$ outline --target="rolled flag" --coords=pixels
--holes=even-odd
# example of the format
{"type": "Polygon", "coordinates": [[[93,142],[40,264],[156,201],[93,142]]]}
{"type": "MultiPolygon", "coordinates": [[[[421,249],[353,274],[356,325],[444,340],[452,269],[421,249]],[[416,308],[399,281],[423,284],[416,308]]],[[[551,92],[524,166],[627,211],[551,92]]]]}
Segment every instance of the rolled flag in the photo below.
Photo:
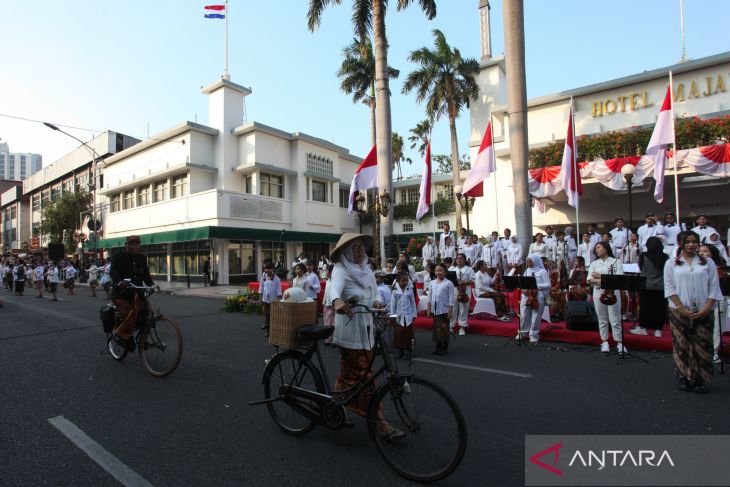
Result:
{"type": "Polygon", "coordinates": [[[348,214],[351,215],[355,210],[355,198],[358,191],[371,189],[378,187],[378,179],[377,156],[376,146],[374,145],[368,155],[357,169],[353,177],[350,189],[348,208],[348,214]]]}
{"type": "Polygon", "coordinates": [[[577,208],[579,203],[579,197],[582,193],[582,186],[580,173],[577,169],[576,155],[575,150],[576,145],[574,138],[572,102],[569,114],[569,121],[562,162],[561,172],[563,173],[563,182],[562,186],[567,196],[570,205],[577,208]]]}
{"type": "Polygon", "coordinates": [[[419,191],[420,191],[419,203],[415,219],[420,220],[424,214],[428,213],[431,203],[431,167],[430,142],[426,146],[425,161],[425,165],[422,177],[419,191]]]}
{"type": "Polygon", "coordinates": [[[225,5],[210,5],[204,6],[205,12],[204,17],[206,18],[225,19],[225,5]]]}
{"type": "Polygon", "coordinates": [[[674,125],[672,115],[672,109],[671,90],[669,86],[652,135],[645,154],[654,160],[654,178],[656,183],[654,194],[655,200],[661,204],[663,201],[664,178],[667,156],[667,151],[668,145],[673,143],[674,137],[674,125]]]}
{"type": "Polygon", "coordinates": [[[483,196],[483,181],[492,173],[496,171],[496,162],[493,144],[491,122],[489,122],[487,126],[474,164],[471,169],[470,173],[463,185],[463,195],[471,197],[479,197],[483,196]]]}

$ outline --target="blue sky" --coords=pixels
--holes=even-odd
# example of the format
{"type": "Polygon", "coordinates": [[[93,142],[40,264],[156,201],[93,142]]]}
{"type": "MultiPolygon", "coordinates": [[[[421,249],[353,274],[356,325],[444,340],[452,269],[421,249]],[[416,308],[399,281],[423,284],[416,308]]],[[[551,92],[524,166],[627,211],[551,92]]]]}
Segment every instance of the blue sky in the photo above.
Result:
{"type": "MultiPolygon", "coordinates": [[[[0,113],[97,130],[113,130],[139,137],[157,133],[186,120],[207,122],[207,100],[199,88],[216,80],[223,72],[224,21],[203,19],[203,6],[216,0],[66,0],[0,0],[0,18],[5,19],[0,35],[0,113]]],[[[252,87],[254,93],[247,98],[248,121],[257,121],[288,131],[300,131],[340,144],[362,158],[370,147],[368,109],[340,91],[335,73],[341,62],[341,49],[353,39],[349,0],[326,10],[319,30],[311,34],[306,27],[307,0],[260,1],[230,0],[230,70],[233,82],[252,87]]],[[[674,64],[680,59],[679,0],[525,0],[526,48],[528,94],[530,98],[674,64]]],[[[433,44],[431,29],[441,29],[452,46],[459,48],[464,56],[480,58],[478,0],[437,0],[438,14],[434,21],[427,21],[416,5],[397,13],[393,0],[386,21],[390,47],[388,64],[401,70],[401,77],[391,83],[393,129],[403,135],[426,115],[413,96],[400,95],[402,80],[415,67],[406,62],[409,51],[433,44]]],[[[686,51],[689,58],[698,58],[730,50],[730,38],[721,34],[727,21],[727,0],[685,0],[686,51]]],[[[74,141],[39,124],[0,117],[0,137],[13,151],[42,153],[46,166],[77,146],[74,141]]],[[[491,1],[493,54],[503,53],[502,1],[491,1]]],[[[448,123],[442,119],[433,133],[433,153],[449,153],[448,123]]],[[[469,116],[465,110],[458,122],[460,153],[467,152],[469,116]]],[[[68,130],[84,141],[92,137],[93,131],[68,130]]],[[[420,172],[420,162],[404,167],[404,174],[420,172]]],[[[407,154],[417,162],[421,157],[413,152],[407,154]]]]}

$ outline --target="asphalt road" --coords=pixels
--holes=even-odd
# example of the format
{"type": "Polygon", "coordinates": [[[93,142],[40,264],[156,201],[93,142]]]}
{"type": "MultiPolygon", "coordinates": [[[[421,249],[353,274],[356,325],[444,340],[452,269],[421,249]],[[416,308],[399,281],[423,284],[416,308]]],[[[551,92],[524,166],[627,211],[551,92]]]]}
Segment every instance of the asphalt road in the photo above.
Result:
{"type": "MultiPolygon", "coordinates": [[[[344,485],[353,486],[408,485],[386,466],[369,440],[364,423],[356,419],[356,427],[333,432],[319,427],[300,439],[286,435],[273,422],[264,406],[248,407],[248,402],[263,397],[260,379],[264,362],[273,352],[258,329],[262,318],[223,313],[221,300],[158,295],[153,302],[180,324],[186,342],[180,368],[162,380],[148,375],[135,354],[120,363],[100,353],[106,344],[97,313],[104,300],[88,297],[86,288],[74,296],[62,296],[62,302],[15,296],[0,289],[5,308],[0,309],[0,485],[119,485],[115,479],[48,422],[61,416],[73,424],[135,474],[156,486],[293,485],[344,485]]],[[[458,338],[447,357],[430,355],[430,335],[417,331],[417,356],[433,362],[415,362],[416,372],[444,386],[458,401],[468,422],[469,441],[466,456],[458,471],[440,484],[449,486],[524,485],[524,435],[529,434],[729,434],[730,375],[717,375],[707,395],[678,392],[672,372],[672,360],[668,354],[639,353],[648,363],[630,359],[618,364],[615,355],[605,356],[594,349],[563,347],[548,343],[532,348],[502,347],[506,339],[471,335],[458,338]]],[[[330,378],[336,374],[337,353],[327,348],[330,378]]]]}

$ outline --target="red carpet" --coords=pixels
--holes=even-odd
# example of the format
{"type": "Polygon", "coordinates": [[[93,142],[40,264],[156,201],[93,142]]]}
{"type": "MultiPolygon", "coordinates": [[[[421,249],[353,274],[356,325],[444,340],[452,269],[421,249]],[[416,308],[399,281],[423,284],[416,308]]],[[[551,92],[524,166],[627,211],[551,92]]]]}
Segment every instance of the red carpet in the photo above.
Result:
{"type": "MultiPolygon", "coordinates": [[[[559,342],[584,345],[592,345],[599,346],[601,342],[598,331],[576,331],[567,329],[565,322],[552,323],[542,322],[540,337],[541,341],[559,342]]],[[[628,332],[632,325],[631,323],[624,323],[624,343],[629,350],[658,351],[672,351],[672,344],[671,331],[666,326],[660,339],[652,335],[647,336],[635,335],[628,332]]],[[[493,336],[510,337],[515,335],[518,327],[518,321],[515,317],[511,323],[502,322],[495,319],[481,319],[472,315],[468,319],[468,333],[493,336]]],[[[416,318],[414,324],[417,328],[431,330],[433,321],[422,314],[416,318]]],[[[727,357],[730,353],[730,334],[726,333],[723,337],[723,355],[727,357]]]]}

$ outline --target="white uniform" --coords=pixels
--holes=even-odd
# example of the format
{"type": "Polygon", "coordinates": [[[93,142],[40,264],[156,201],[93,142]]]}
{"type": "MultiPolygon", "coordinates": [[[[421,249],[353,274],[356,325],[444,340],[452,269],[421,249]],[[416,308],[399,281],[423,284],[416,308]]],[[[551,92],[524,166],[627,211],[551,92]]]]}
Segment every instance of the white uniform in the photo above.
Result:
{"type": "Polygon", "coordinates": [[[550,248],[548,244],[544,242],[540,244],[536,242],[530,244],[528,254],[535,254],[542,258],[544,257],[549,258],[550,256],[550,248]]]}
{"type": "Polygon", "coordinates": [[[451,272],[455,272],[458,281],[467,281],[466,292],[469,300],[465,302],[459,302],[457,299],[457,293],[455,293],[454,302],[454,308],[456,312],[453,314],[450,326],[453,328],[458,320],[458,322],[460,329],[464,329],[468,327],[467,321],[469,304],[471,299],[471,285],[473,285],[475,277],[473,269],[465,264],[463,267],[452,266],[449,270],[451,272]]]}
{"type": "Polygon", "coordinates": [[[435,263],[436,261],[437,252],[436,248],[434,244],[427,241],[424,245],[421,250],[422,254],[422,263],[425,268],[428,261],[435,263]]]}
{"type": "Polygon", "coordinates": [[[671,257],[674,258],[674,253],[677,247],[677,235],[682,231],[686,229],[684,224],[680,225],[675,223],[664,225],[664,234],[665,238],[664,247],[665,253],[671,257]]]}
{"type": "Polygon", "coordinates": [[[541,267],[537,268],[533,266],[525,271],[524,276],[535,276],[537,283],[537,296],[539,305],[537,310],[527,306],[527,295],[521,295],[520,308],[521,313],[520,322],[520,333],[527,333],[529,330],[530,341],[537,341],[539,338],[540,327],[545,305],[545,301],[551,287],[549,276],[547,270],[541,267]]]}
{"type": "Polygon", "coordinates": [[[445,244],[445,239],[447,236],[452,238],[451,239],[452,245],[454,245],[455,240],[452,232],[447,232],[449,233],[442,232],[439,236],[439,249],[441,249],[445,244]]]}
{"type": "Polygon", "coordinates": [[[625,246],[629,240],[629,234],[631,233],[626,227],[620,228],[622,229],[616,228],[612,229],[609,233],[611,236],[611,244],[613,248],[613,252],[615,256],[618,256],[621,251],[625,246]]]}
{"type": "Polygon", "coordinates": [[[489,267],[497,268],[501,259],[501,252],[498,247],[499,243],[493,243],[482,246],[481,258],[487,265],[489,267]]]}
{"type": "Polygon", "coordinates": [[[645,252],[647,250],[646,246],[646,242],[649,238],[653,236],[664,235],[664,230],[663,225],[656,223],[658,224],[652,225],[644,224],[637,229],[638,240],[642,252],[645,252]]]}
{"type": "Polygon", "coordinates": [[[600,297],[603,292],[601,288],[600,279],[592,279],[592,273],[620,275],[624,273],[621,261],[615,258],[609,257],[605,259],[598,259],[592,262],[588,270],[588,275],[589,283],[593,285],[593,301],[599,323],[599,331],[602,342],[608,341],[608,325],[610,323],[614,340],[622,343],[621,312],[621,300],[620,291],[615,289],[616,303],[610,306],[607,306],[600,302],[600,297]]]}
{"type": "Polygon", "coordinates": [[[703,244],[710,240],[708,239],[712,233],[718,233],[714,228],[708,225],[699,226],[699,225],[692,228],[691,230],[699,235],[700,239],[700,244],[703,244]]]}
{"type": "Polygon", "coordinates": [[[440,250],[441,254],[441,258],[442,260],[446,258],[446,257],[450,257],[455,260],[456,254],[456,249],[453,244],[449,246],[443,246],[440,250]]]}
{"type": "Polygon", "coordinates": [[[470,245],[465,245],[460,248],[460,252],[465,254],[467,261],[467,263],[471,265],[475,263],[476,254],[477,248],[474,244],[470,245]]]}
{"type": "Polygon", "coordinates": [[[444,278],[441,282],[437,279],[431,280],[429,290],[430,297],[429,308],[434,316],[448,313],[449,309],[453,307],[455,299],[455,289],[452,282],[444,278]]]}
{"type": "Polygon", "coordinates": [[[577,256],[582,256],[585,260],[585,265],[588,266],[593,261],[595,257],[593,253],[594,245],[589,243],[582,242],[578,247],[577,256]]]}
{"type": "Polygon", "coordinates": [[[417,309],[413,292],[407,289],[403,291],[397,283],[392,292],[392,298],[390,308],[390,313],[399,316],[396,320],[399,326],[410,326],[417,315],[417,309]]]}

